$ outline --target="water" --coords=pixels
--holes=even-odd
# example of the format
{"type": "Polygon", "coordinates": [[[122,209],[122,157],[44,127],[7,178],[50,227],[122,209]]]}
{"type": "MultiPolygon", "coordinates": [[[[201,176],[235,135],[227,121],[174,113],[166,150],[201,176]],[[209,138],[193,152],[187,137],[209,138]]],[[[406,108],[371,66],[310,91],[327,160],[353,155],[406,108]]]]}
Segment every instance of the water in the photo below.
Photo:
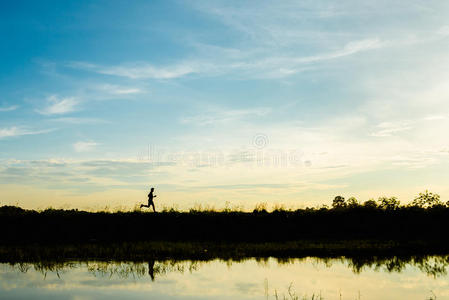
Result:
{"type": "Polygon", "coordinates": [[[241,261],[169,261],[129,262],[98,262],[94,261],[54,263],[0,263],[0,299],[141,299],[277,299],[296,299],[326,299],[449,299],[449,278],[446,271],[449,261],[448,257],[432,256],[425,259],[350,259],[340,258],[326,259],[309,257],[300,259],[278,260],[273,258],[261,259],[249,259],[241,261]]]}

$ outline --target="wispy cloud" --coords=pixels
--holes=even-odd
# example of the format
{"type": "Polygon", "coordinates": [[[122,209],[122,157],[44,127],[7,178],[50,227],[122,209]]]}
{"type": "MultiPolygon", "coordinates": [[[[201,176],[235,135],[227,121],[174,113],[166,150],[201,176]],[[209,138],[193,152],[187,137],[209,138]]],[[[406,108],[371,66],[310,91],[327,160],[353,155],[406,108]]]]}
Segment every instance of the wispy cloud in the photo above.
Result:
{"type": "Polygon", "coordinates": [[[55,129],[37,130],[32,130],[24,128],[13,126],[14,127],[4,128],[0,128],[0,139],[11,137],[14,137],[26,135],[31,135],[47,133],[52,131],[55,129]]]}
{"type": "Polygon", "coordinates": [[[327,54],[296,59],[296,62],[303,63],[313,62],[317,61],[326,60],[337,58],[354,54],[364,51],[380,48],[384,45],[377,37],[373,39],[367,39],[352,41],[346,44],[341,50],[331,53],[327,54]]]}
{"type": "Polygon", "coordinates": [[[135,79],[146,79],[150,78],[155,79],[168,79],[177,78],[197,72],[196,68],[194,66],[187,63],[181,63],[176,65],[159,67],[153,65],[146,62],[138,62],[127,64],[111,66],[105,66],[82,62],[71,62],[66,65],[67,67],[89,71],[101,74],[124,77],[135,79]]]}
{"type": "Polygon", "coordinates": [[[125,95],[138,94],[143,92],[142,88],[134,87],[123,86],[108,84],[102,84],[104,85],[99,85],[95,88],[98,90],[109,94],[120,95],[125,95]]]}
{"type": "Polygon", "coordinates": [[[77,152],[88,152],[94,150],[99,144],[95,142],[91,141],[80,141],[78,142],[73,144],[74,150],[77,152]]]}
{"type": "Polygon", "coordinates": [[[71,124],[94,124],[109,123],[108,121],[100,119],[94,118],[83,118],[67,117],[64,117],[60,118],[56,118],[50,119],[47,121],[64,123],[71,124]]]}
{"type": "Polygon", "coordinates": [[[445,115],[431,115],[424,117],[423,120],[426,121],[434,121],[447,119],[449,116],[445,115]]]}
{"type": "Polygon", "coordinates": [[[370,136],[381,137],[388,137],[393,135],[396,133],[409,130],[413,128],[409,123],[405,122],[401,122],[397,123],[393,122],[384,122],[377,125],[377,131],[373,132],[370,136]]]}
{"type": "MultiPolygon", "coordinates": [[[[226,74],[238,74],[239,77],[243,76],[254,77],[283,77],[290,76],[309,69],[311,64],[335,59],[356,54],[362,52],[381,48],[386,45],[379,38],[369,38],[358,40],[350,41],[337,50],[320,53],[316,55],[306,56],[295,55],[294,56],[283,53],[260,53],[254,57],[248,57],[248,54],[243,51],[228,49],[224,49],[215,55],[192,59],[178,64],[158,67],[153,66],[147,62],[137,62],[112,66],[104,66],[81,62],[72,62],[66,65],[68,67],[97,73],[123,77],[134,79],[171,79],[183,77],[188,75],[195,74],[206,76],[226,74]]],[[[108,92],[116,94],[132,94],[142,92],[137,88],[125,88],[112,85],[106,85],[100,88],[108,92]]]]}
{"type": "Polygon", "coordinates": [[[445,25],[445,26],[440,27],[438,31],[437,30],[437,34],[443,37],[449,36],[449,25],[445,25]]]}
{"type": "Polygon", "coordinates": [[[55,95],[53,95],[49,97],[48,96],[47,101],[49,104],[48,106],[40,110],[36,110],[41,114],[46,115],[53,115],[64,114],[72,112],[76,110],[76,107],[79,103],[75,98],[71,97],[61,98],[55,95]]]}
{"type": "Polygon", "coordinates": [[[10,106],[6,106],[0,107],[0,112],[4,112],[13,111],[17,109],[18,108],[20,107],[17,105],[12,105],[10,106]]]}
{"type": "Polygon", "coordinates": [[[222,110],[224,109],[216,110],[211,110],[198,115],[187,117],[181,119],[181,123],[198,125],[201,126],[220,123],[224,123],[238,120],[251,117],[261,117],[266,115],[270,113],[271,109],[269,108],[255,108],[253,109],[238,109],[222,110]]]}
{"type": "Polygon", "coordinates": [[[384,47],[385,44],[379,38],[372,38],[370,39],[357,40],[346,43],[341,49],[310,56],[296,56],[279,54],[275,56],[270,55],[266,56],[262,56],[257,60],[243,62],[231,64],[227,67],[229,70],[234,69],[239,70],[248,76],[259,78],[278,78],[287,77],[302,72],[310,70],[312,65],[356,54],[362,52],[376,49],[384,47]]]}

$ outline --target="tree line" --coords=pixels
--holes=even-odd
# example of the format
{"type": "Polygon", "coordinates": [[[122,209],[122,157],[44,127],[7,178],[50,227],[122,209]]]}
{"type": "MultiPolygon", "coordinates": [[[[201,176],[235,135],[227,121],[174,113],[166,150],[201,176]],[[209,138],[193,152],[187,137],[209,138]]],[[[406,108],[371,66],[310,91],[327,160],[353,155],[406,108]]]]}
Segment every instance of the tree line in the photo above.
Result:
{"type": "Polygon", "coordinates": [[[377,201],[374,199],[370,199],[362,203],[358,201],[355,197],[351,197],[346,200],[343,196],[337,196],[333,199],[332,206],[333,209],[338,209],[353,208],[362,207],[376,209],[392,210],[396,210],[402,208],[411,207],[424,209],[431,208],[442,208],[449,207],[449,201],[445,202],[441,201],[440,195],[427,191],[420,193],[414,198],[412,202],[406,205],[401,205],[400,201],[395,197],[384,197],[386,196],[379,197],[377,201]]]}

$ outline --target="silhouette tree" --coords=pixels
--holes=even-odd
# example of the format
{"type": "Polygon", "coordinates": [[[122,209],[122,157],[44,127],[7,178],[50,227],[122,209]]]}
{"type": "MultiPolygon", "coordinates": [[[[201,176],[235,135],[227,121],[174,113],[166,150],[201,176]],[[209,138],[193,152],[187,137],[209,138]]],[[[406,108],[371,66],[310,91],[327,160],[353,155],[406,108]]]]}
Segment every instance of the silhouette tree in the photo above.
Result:
{"type": "Polygon", "coordinates": [[[374,199],[370,199],[366,201],[363,204],[364,207],[374,209],[378,208],[376,201],[374,199]]]}
{"type": "Polygon", "coordinates": [[[389,197],[391,198],[383,197],[379,197],[378,200],[379,205],[378,206],[379,208],[387,210],[393,210],[398,209],[400,205],[400,201],[395,197],[389,197]]]}
{"type": "Polygon", "coordinates": [[[427,190],[423,193],[419,193],[419,195],[415,198],[411,204],[411,206],[414,206],[422,208],[427,208],[436,206],[440,205],[444,205],[443,204],[440,200],[440,196],[437,194],[435,194],[427,190]]]}
{"type": "Polygon", "coordinates": [[[336,196],[333,201],[332,206],[334,209],[337,208],[345,208],[347,205],[345,201],[345,198],[341,196],[336,196]]]}
{"type": "Polygon", "coordinates": [[[347,202],[347,206],[350,208],[354,208],[360,206],[360,204],[356,198],[355,197],[352,197],[348,198],[347,202]]]}

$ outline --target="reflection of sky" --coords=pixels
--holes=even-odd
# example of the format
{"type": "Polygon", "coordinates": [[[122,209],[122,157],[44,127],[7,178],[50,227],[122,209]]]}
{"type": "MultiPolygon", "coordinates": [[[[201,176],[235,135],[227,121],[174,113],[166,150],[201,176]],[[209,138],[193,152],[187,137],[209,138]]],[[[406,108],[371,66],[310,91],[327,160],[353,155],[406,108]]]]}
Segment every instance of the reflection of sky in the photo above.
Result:
{"type": "MultiPolygon", "coordinates": [[[[219,261],[204,263],[190,272],[186,266],[183,272],[171,271],[156,276],[156,280],[152,282],[146,271],[141,276],[132,273],[122,277],[117,273],[110,274],[89,271],[85,263],[56,272],[47,272],[46,276],[31,267],[26,273],[20,272],[5,264],[0,265],[0,298],[5,299],[122,299],[251,299],[264,299],[267,287],[269,296],[273,299],[276,290],[281,299],[283,294],[287,295],[288,287],[290,283],[299,297],[321,294],[325,299],[339,299],[341,294],[343,299],[358,299],[359,292],[362,299],[428,299],[432,290],[439,299],[449,299],[449,282],[447,276],[435,278],[427,275],[415,267],[408,266],[400,273],[385,273],[382,268],[375,270],[366,267],[361,274],[356,274],[348,267],[348,263],[340,260],[332,260],[330,265],[311,258],[288,264],[278,264],[273,258],[263,262],[252,260],[228,263],[219,261]]],[[[126,268],[127,264],[120,264],[126,268]]]]}

